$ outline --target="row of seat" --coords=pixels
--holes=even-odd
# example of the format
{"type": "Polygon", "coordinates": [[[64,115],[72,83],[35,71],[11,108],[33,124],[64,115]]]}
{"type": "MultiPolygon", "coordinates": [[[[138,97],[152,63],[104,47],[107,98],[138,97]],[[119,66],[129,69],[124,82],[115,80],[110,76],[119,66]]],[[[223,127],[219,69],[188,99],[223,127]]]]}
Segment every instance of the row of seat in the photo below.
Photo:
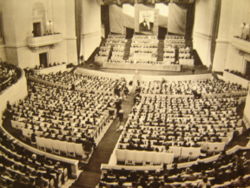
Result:
{"type": "Polygon", "coordinates": [[[137,166],[127,167],[117,165],[115,166],[110,165],[102,166],[102,175],[98,187],[168,187],[229,187],[227,186],[236,187],[244,187],[249,186],[250,175],[249,166],[250,162],[249,155],[249,150],[239,150],[232,153],[223,152],[218,155],[216,159],[206,162],[202,160],[198,160],[190,165],[183,165],[175,163],[170,165],[167,165],[141,168],[137,166]]]}
{"type": "Polygon", "coordinates": [[[199,94],[203,95],[224,94],[230,93],[228,94],[238,93],[239,96],[246,96],[247,90],[247,89],[238,84],[231,82],[227,82],[217,79],[213,78],[211,79],[198,80],[188,81],[168,81],[164,79],[163,79],[159,81],[141,81],[141,86],[142,94],[153,94],[174,95],[190,95],[199,94]]]}
{"type": "Polygon", "coordinates": [[[0,134],[0,186],[3,187],[9,186],[16,187],[59,187],[63,184],[68,180],[68,174],[71,168],[67,165],[45,157],[41,155],[37,155],[27,150],[18,144],[15,139],[11,138],[5,133],[1,129],[0,134]]]}
{"type": "MultiPolygon", "coordinates": [[[[202,150],[214,152],[212,148],[217,148],[216,151],[220,151],[224,149],[225,144],[209,145],[209,150],[206,143],[213,143],[222,142],[227,144],[232,138],[233,134],[236,132],[242,133],[243,124],[241,118],[237,113],[236,108],[240,103],[238,98],[210,98],[190,100],[189,98],[185,98],[185,100],[178,100],[169,98],[166,100],[154,100],[154,97],[147,96],[141,98],[141,101],[135,106],[130,115],[118,146],[119,149],[140,150],[164,152],[169,152],[171,146],[188,147],[201,147],[202,150]]],[[[196,157],[200,155],[197,154],[196,157]]]]}
{"type": "Polygon", "coordinates": [[[27,98],[11,106],[9,110],[11,114],[12,127],[21,130],[25,137],[40,148],[44,148],[47,151],[74,157],[81,155],[81,159],[87,157],[99,140],[100,135],[110,123],[111,120],[108,112],[109,108],[113,108],[116,97],[113,93],[113,88],[121,83],[121,80],[89,75],[81,76],[77,74],[69,73],[57,73],[59,74],[37,75],[33,75],[37,80],[42,79],[55,83],[53,86],[41,83],[30,81],[29,84],[29,94],[27,98]],[[62,145],[57,141],[68,142],[70,146],[68,148],[60,147],[62,145]],[[73,88],[65,87],[59,87],[62,85],[68,86],[74,84],[73,88]],[[51,139],[56,141],[44,142],[43,139],[51,139]],[[82,148],[77,146],[82,143],[82,148]]]}

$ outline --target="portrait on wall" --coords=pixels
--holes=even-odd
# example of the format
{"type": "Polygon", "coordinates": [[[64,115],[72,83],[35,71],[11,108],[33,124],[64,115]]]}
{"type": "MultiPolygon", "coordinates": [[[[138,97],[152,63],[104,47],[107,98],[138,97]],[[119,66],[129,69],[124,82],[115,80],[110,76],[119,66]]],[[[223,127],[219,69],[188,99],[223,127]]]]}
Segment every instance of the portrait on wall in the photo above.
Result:
{"type": "Polygon", "coordinates": [[[154,22],[154,18],[155,14],[154,11],[148,10],[141,10],[139,13],[139,32],[153,32],[154,22]]]}

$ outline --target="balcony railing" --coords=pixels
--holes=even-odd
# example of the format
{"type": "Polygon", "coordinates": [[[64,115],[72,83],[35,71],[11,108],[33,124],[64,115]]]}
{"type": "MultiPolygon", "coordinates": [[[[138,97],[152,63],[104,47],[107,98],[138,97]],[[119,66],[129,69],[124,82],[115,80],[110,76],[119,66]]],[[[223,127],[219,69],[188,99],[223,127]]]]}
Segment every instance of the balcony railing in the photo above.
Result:
{"type": "Polygon", "coordinates": [[[27,42],[28,46],[34,48],[45,46],[54,45],[57,43],[61,42],[63,39],[63,37],[61,33],[58,33],[54,34],[46,35],[34,37],[28,37],[27,42]]]}
{"type": "Polygon", "coordinates": [[[232,41],[231,42],[233,46],[237,48],[237,49],[246,53],[250,53],[250,41],[244,40],[240,38],[236,37],[233,37],[232,41]]]}

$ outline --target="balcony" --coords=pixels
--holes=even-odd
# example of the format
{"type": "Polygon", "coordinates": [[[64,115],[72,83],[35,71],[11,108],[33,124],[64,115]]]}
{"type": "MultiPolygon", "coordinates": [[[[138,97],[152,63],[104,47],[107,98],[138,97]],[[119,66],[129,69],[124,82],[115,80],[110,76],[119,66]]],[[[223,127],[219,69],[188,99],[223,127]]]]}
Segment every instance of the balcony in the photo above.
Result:
{"type": "Polygon", "coordinates": [[[250,41],[245,40],[235,37],[234,36],[231,42],[234,47],[243,52],[248,53],[250,54],[250,41]]]}
{"type": "Polygon", "coordinates": [[[32,37],[28,37],[27,42],[28,46],[32,48],[36,48],[46,46],[54,45],[62,41],[63,39],[63,37],[61,33],[57,33],[55,34],[46,35],[42,36],[32,37]]]}

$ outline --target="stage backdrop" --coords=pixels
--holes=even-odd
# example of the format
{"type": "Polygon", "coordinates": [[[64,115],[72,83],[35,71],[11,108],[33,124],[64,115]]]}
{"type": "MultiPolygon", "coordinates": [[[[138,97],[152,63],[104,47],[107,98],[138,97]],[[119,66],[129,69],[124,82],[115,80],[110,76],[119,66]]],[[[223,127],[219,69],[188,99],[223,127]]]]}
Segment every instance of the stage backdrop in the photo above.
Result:
{"type": "Polygon", "coordinates": [[[174,33],[176,34],[185,35],[186,31],[186,24],[187,12],[187,8],[181,6],[174,3],[169,3],[169,11],[168,28],[168,32],[174,33]]]}
{"type": "Polygon", "coordinates": [[[114,4],[109,6],[109,16],[110,28],[110,32],[114,33],[118,33],[122,34],[124,32],[124,28],[123,17],[124,17],[123,13],[122,8],[114,4]]]}
{"type": "Polygon", "coordinates": [[[167,28],[168,26],[168,22],[169,10],[169,6],[167,4],[163,3],[156,3],[155,5],[155,9],[159,10],[158,19],[158,25],[162,27],[167,28]]]}
{"type": "Polygon", "coordinates": [[[157,3],[154,5],[149,6],[142,4],[138,4],[132,5],[128,4],[124,4],[120,6],[113,4],[109,6],[109,11],[110,31],[114,33],[119,33],[124,34],[126,26],[128,28],[135,29],[135,32],[141,32],[143,29],[142,25],[140,31],[140,23],[142,23],[144,19],[148,20],[149,24],[144,24],[144,30],[148,30],[141,33],[153,33],[158,34],[158,26],[162,27],[167,28],[169,32],[177,34],[185,35],[186,31],[187,7],[182,5],[182,6],[178,5],[174,3],[165,4],[161,3],[157,3]]]}

